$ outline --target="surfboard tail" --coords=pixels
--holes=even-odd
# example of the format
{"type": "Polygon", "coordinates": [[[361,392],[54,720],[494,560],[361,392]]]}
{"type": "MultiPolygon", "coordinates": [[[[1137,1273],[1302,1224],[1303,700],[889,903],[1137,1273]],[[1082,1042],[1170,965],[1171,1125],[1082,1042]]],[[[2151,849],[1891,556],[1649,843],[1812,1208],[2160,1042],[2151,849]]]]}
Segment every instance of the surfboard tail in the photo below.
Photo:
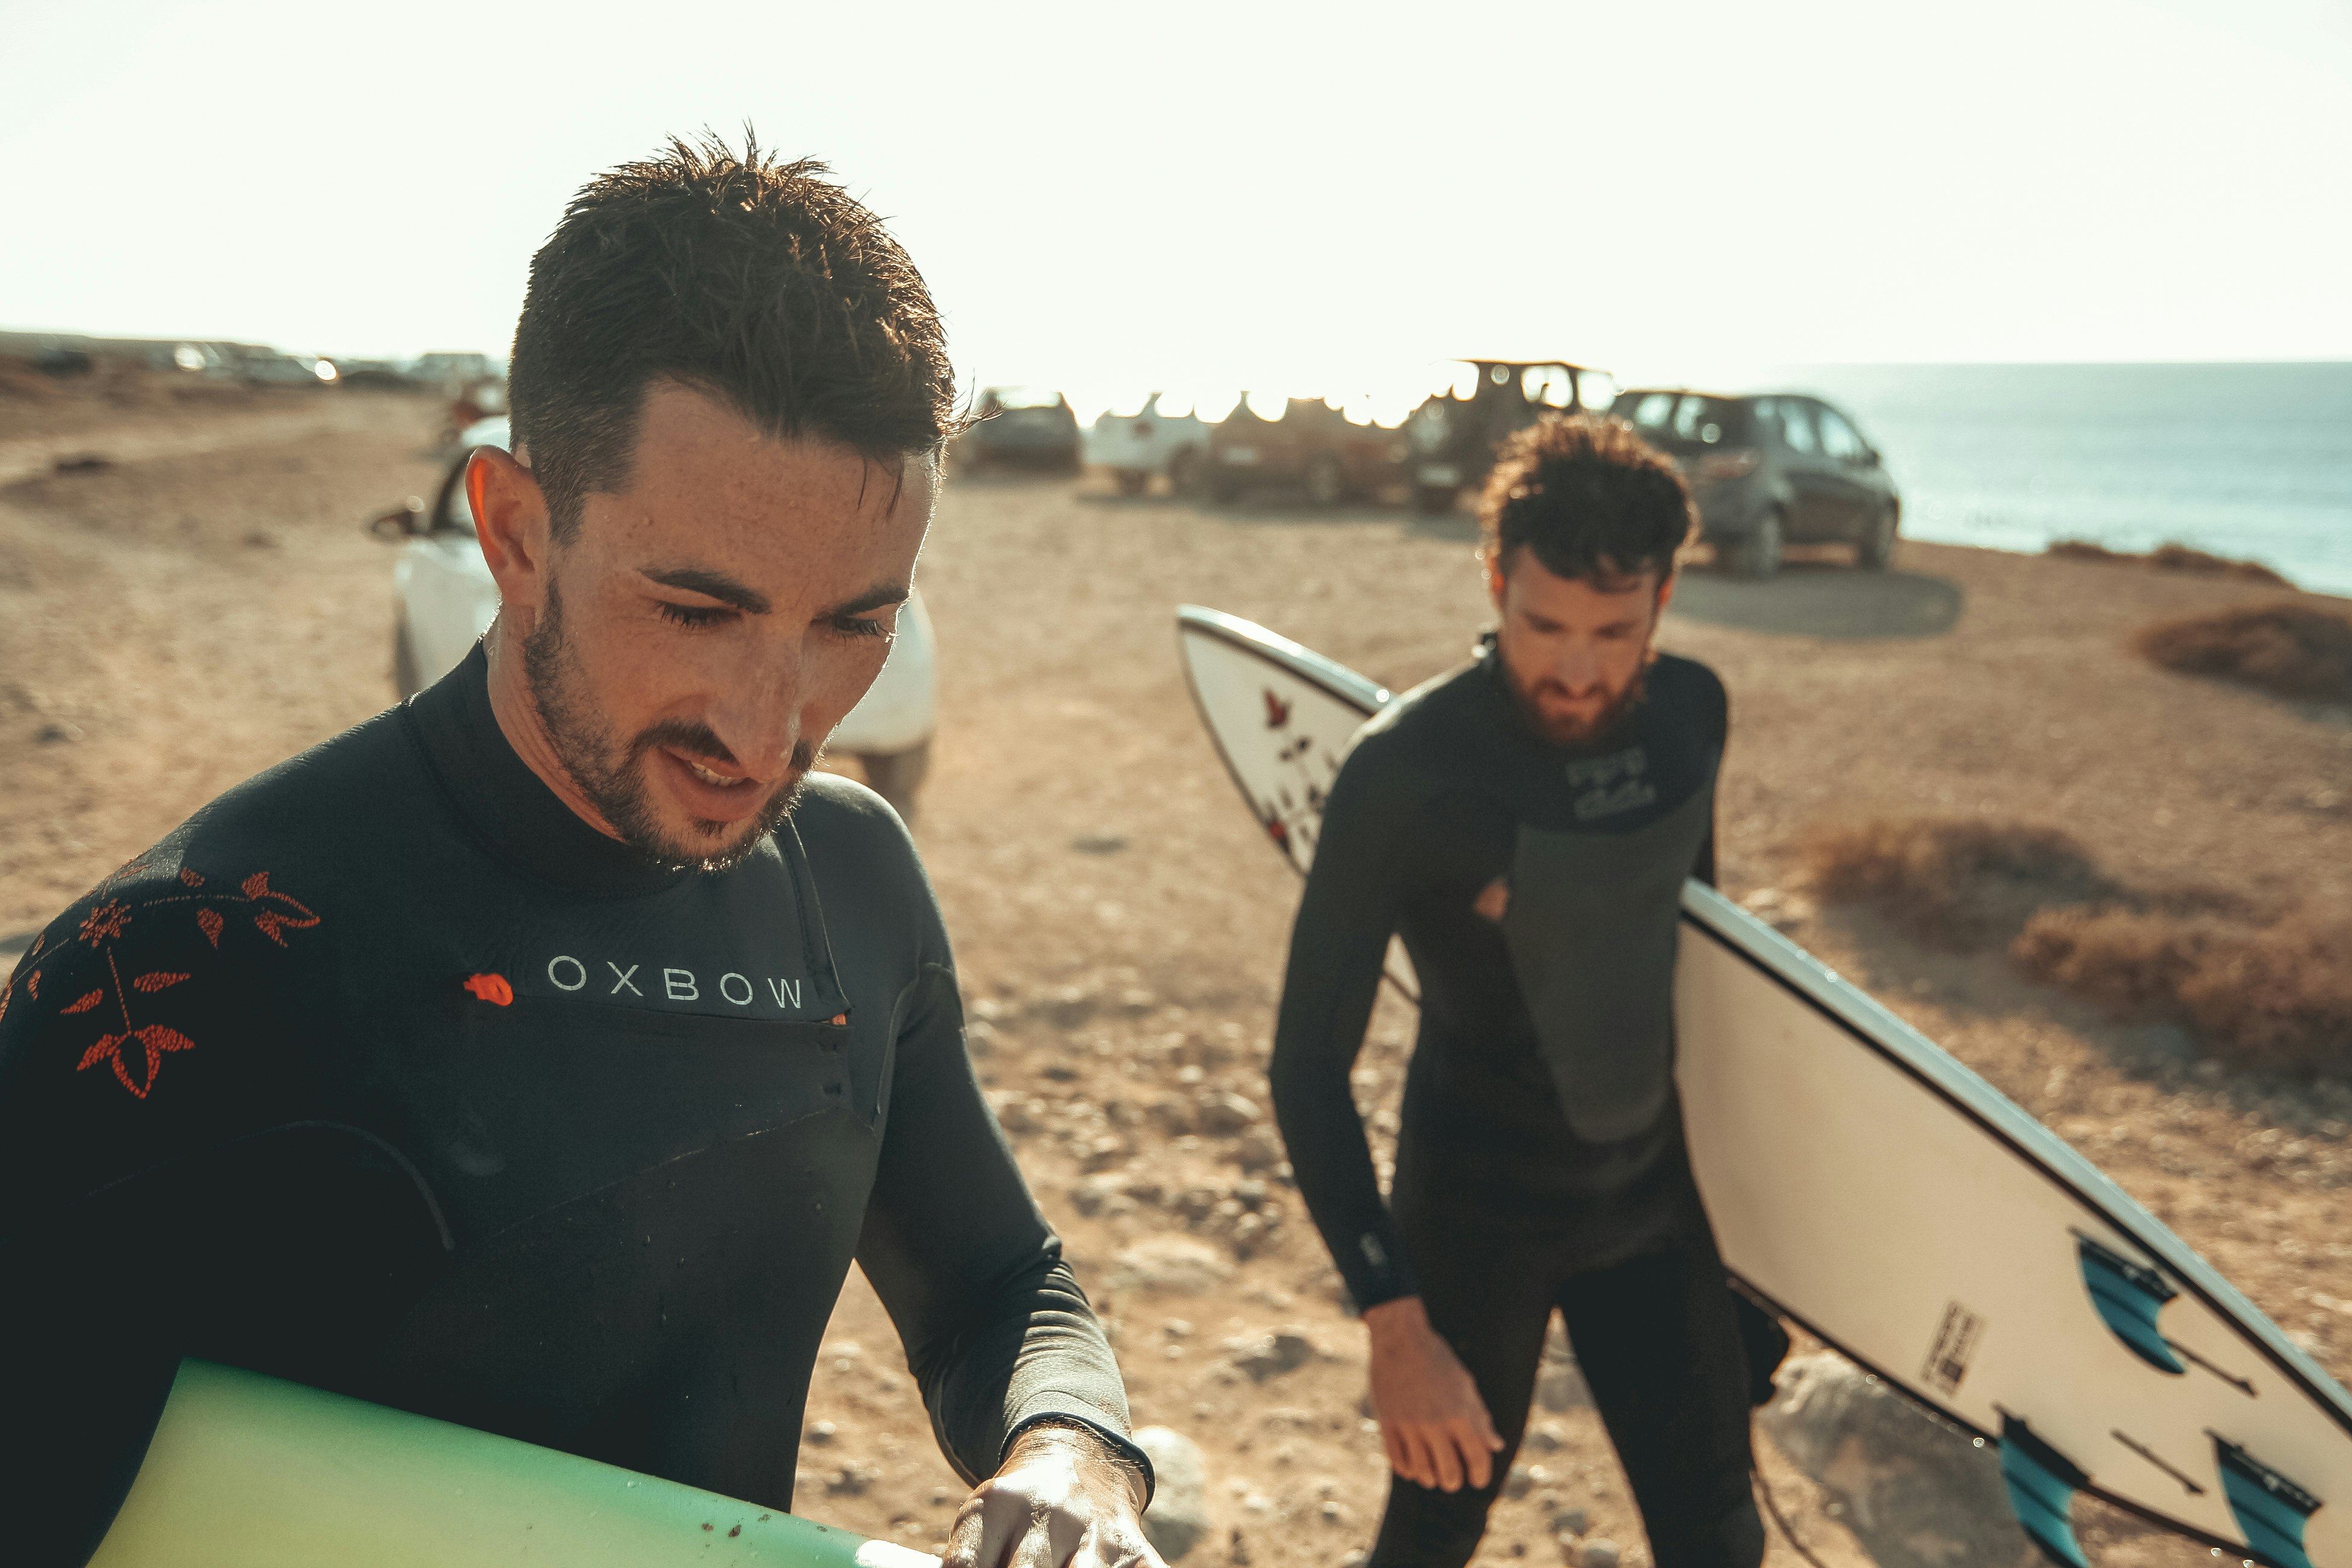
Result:
{"type": "Polygon", "coordinates": [[[2245,1449],[2216,1436],[2217,1465],[2227,1500],[2254,1558],[2273,1568],[2314,1568],[2305,1547],[2305,1523],[2322,1504],[2317,1497],[2251,1456],[2245,1449]]]}
{"type": "Polygon", "coordinates": [[[2089,1477],[2082,1468],[2033,1433],[2027,1422],[2004,1411],[2000,1441],[2002,1475],[2014,1514],[2026,1535],[2052,1563],[2063,1568],[2090,1568],[2070,1521],[2073,1497],[2085,1486],[2089,1477]]]}
{"type": "Polygon", "coordinates": [[[2161,1331],[2158,1317],[2163,1306],[2179,1293],[2158,1271],[2136,1263],[2085,1236],[2076,1233],[2081,1273],[2095,1310],[2105,1324],[2127,1348],[2147,1363],[2170,1374],[2183,1375],[2187,1369],[2161,1331]]]}

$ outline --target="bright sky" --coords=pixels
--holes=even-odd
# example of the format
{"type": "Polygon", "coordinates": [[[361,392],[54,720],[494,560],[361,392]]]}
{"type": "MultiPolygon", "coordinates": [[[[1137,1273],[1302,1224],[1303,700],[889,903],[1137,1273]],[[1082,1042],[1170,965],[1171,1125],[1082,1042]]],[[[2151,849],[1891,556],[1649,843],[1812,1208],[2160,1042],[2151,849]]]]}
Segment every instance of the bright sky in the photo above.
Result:
{"type": "Polygon", "coordinates": [[[933,284],[966,376],[1101,389],[1173,383],[1339,391],[1452,354],[1564,355],[1644,380],[1790,361],[2352,359],[2352,6],[2340,0],[1974,0],[1965,6],[1863,3],[1288,5],[852,5],[708,0],[672,5],[198,4],[0,0],[0,326],[243,339],[331,353],[506,347],[531,253],[584,176],[705,124],[821,157],[891,222],[933,284]]]}

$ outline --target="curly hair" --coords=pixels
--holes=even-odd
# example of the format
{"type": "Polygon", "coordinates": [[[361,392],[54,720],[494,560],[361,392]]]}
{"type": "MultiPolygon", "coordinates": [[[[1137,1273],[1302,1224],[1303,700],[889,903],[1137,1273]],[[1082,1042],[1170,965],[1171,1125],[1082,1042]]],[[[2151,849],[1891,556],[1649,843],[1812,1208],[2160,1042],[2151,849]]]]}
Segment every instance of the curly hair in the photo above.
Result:
{"type": "Polygon", "coordinates": [[[599,175],[575,195],[552,235],[533,258],[509,371],[513,434],[541,485],[559,542],[576,530],[584,496],[627,485],[646,391],[655,380],[672,380],[721,398],[772,437],[828,438],[884,464],[931,453],[961,426],[941,321],[919,272],[877,217],[830,179],[821,162],[777,162],[747,129],[740,156],[711,134],[599,175]]]}
{"type": "Polygon", "coordinates": [[[1645,443],[1623,420],[1590,415],[1549,416],[1505,440],[1477,507],[1487,557],[1505,569],[1522,544],[1556,575],[1613,583],[1649,573],[1669,575],[1697,520],[1686,486],[1671,460],[1645,443]]]}

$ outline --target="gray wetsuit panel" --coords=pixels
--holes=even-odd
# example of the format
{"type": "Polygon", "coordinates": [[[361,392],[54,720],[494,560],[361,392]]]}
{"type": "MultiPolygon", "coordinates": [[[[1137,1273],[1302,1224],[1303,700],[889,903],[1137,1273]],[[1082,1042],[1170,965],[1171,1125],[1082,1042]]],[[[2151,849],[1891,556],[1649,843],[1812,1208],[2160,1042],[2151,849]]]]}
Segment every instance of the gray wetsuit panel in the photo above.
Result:
{"type": "Polygon", "coordinates": [[[1572,1131],[1581,1139],[1601,1143],[1634,1137],[1653,1124],[1670,1094],[1673,1058],[1673,990],[1681,889],[1713,819],[1711,781],[1672,812],[1643,828],[1621,834],[1552,831],[1519,826],[1503,930],[1528,1009],[1572,1131]]]}

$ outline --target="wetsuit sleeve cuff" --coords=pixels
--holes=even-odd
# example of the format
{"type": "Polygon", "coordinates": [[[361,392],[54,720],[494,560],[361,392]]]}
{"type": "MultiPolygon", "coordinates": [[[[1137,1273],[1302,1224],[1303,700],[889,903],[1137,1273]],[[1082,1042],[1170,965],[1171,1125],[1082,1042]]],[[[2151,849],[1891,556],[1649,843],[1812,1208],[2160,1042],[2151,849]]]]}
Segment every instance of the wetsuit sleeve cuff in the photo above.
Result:
{"type": "Polygon", "coordinates": [[[1024,1432],[1044,1425],[1069,1425],[1084,1427],[1102,1440],[1118,1458],[1137,1470],[1144,1483],[1143,1506],[1148,1506],[1156,1490],[1156,1479],[1149,1455],[1126,1434],[1123,1423],[1106,1412],[1064,1394],[1063,1404],[1032,1412],[1017,1420],[1007,1432],[1003,1447],[1006,1452],[1024,1432]]]}
{"type": "Polygon", "coordinates": [[[1334,1258],[1343,1264],[1341,1271],[1350,1300],[1359,1313],[1393,1300],[1418,1294],[1418,1286],[1402,1257],[1392,1227],[1384,1226],[1363,1233],[1358,1239],[1356,1258],[1334,1258]]]}

